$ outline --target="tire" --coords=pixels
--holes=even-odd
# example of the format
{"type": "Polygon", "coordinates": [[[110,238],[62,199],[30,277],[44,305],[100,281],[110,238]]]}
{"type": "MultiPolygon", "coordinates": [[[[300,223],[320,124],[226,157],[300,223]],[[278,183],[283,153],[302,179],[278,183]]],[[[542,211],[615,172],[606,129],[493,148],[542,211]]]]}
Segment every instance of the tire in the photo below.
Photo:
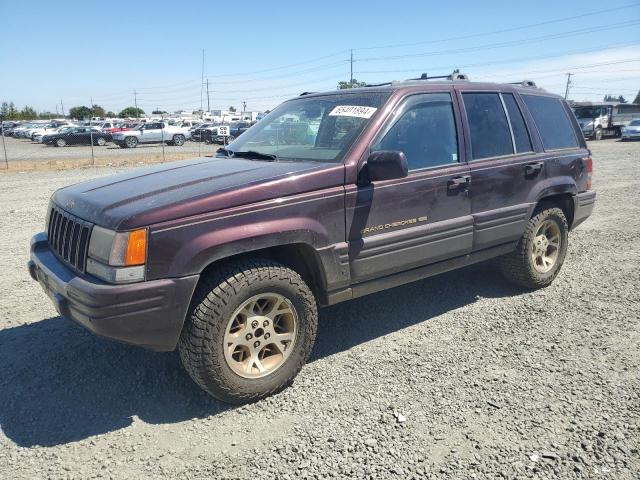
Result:
{"type": "Polygon", "coordinates": [[[310,355],[315,339],[317,327],[317,309],[314,296],[299,274],[281,264],[270,260],[248,259],[227,264],[201,280],[195,292],[179,342],[180,357],[187,372],[200,387],[215,398],[233,404],[241,404],[253,402],[278,392],[290,385],[310,355]],[[289,327],[284,334],[290,337],[289,343],[279,342],[277,323],[287,323],[289,327]],[[255,364],[253,354],[260,355],[269,349],[277,353],[263,357],[255,364]],[[263,297],[267,302],[260,304],[266,310],[246,315],[242,312],[254,312],[263,297]],[[268,312],[272,308],[286,313],[282,314],[268,312]],[[255,308],[243,309],[244,305],[255,305],[255,308]],[[283,346],[281,350],[272,347],[277,344],[283,346]],[[233,347],[224,347],[231,340],[233,347]],[[268,302],[274,297],[273,308],[268,302]],[[235,360],[245,357],[242,363],[235,360]],[[257,347],[257,340],[264,343],[257,347]],[[266,372],[258,369],[258,363],[266,372]],[[256,319],[254,315],[265,314],[256,319]],[[264,322],[264,331],[259,321],[264,322]]]}
{"type": "Polygon", "coordinates": [[[603,136],[603,133],[601,128],[597,128],[594,132],[593,137],[594,140],[598,141],[602,140],[603,136]]]}
{"type": "Polygon", "coordinates": [[[137,146],[138,142],[137,138],[136,137],[128,136],[129,137],[125,137],[124,142],[126,148],[134,148],[137,146]]]}
{"type": "Polygon", "coordinates": [[[179,146],[183,146],[185,142],[185,138],[184,135],[178,134],[176,135],[174,135],[172,140],[171,143],[172,145],[179,146]]]}
{"type": "Polygon", "coordinates": [[[539,289],[550,285],[558,274],[565,259],[568,243],[568,223],[562,210],[558,208],[547,208],[543,209],[539,207],[527,224],[523,235],[519,241],[515,250],[500,258],[500,267],[505,278],[510,282],[528,289],[539,289]],[[536,257],[536,252],[544,251],[545,258],[551,258],[553,254],[552,241],[547,248],[545,243],[540,238],[540,231],[546,225],[553,225],[546,232],[557,232],[559,244],[555,251],[557,252],[551,266],[539,260],[543,257],[536,257]],[[538,244],[539,239],[543,244],[538,244]]]}
{"type": "Polygon", "coordinates": [[[60,138],[55,141],[55,145],[58,147],[65,147],[67,144],[66,140],[62,139],[64,138],[60,138]]]}
{"type": "Polygon", "coordinates": [[[230,136],[227,136],[224,143],[227,145],[233,142],[235,139],[232,135],[228,135],[230,136]]]}
{"type": "Polygon", "coordinates": [[[97,145],[100,146],[104,146],[106,143],[106,141],[104,137],[98,137],[98,139],[96,141],[97,145]]]}

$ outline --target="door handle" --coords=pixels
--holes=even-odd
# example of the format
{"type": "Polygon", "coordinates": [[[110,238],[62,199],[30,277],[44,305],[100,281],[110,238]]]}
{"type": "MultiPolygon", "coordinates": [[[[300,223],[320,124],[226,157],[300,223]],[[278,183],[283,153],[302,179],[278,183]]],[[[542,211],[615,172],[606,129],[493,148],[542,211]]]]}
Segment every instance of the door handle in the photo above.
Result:
{"type": "Polygon", "coordinates": [[[527,164],[525,166],[525,176],[530,177],[535,176],[541,172],[543,168],[544,164],[544,162],[537,162],[533,163],[527,164]]]}
{"type": "Polygon", "coordinates": [[[448,180],[447,187],[450,190],[457,190],[463,188],[467,188],[470,182],[470,176],[466,175],[462,176],[451,178],[453,179],[448,180]]]}

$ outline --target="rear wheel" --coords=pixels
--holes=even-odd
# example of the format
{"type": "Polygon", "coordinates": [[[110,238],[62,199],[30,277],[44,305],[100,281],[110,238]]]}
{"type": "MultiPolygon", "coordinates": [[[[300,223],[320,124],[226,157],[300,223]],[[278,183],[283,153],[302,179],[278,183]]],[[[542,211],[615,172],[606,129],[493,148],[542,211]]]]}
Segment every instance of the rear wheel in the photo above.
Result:
{"type": "Polygon", "coordinates": [[[290,385],[308,358],[314,343],[317,326],[317,310],[314,297],[308,286],[296,272],[276,262],[268,260],[247,260],[228,264],[203,280],[197,289],[179,343],[180,356],[187,371],[196,383],[211,395],[223,401],[236,404],[252,402],[277,392],[290,385]]]}
{"type": "Polygon", "coordinates": [[[129,136],[125,138],[125,146],[128,148],[134,148],[137,146],[138,142],[137,138],[135,137],[129,136]]]}
{"type": "Polygon", "coordinates": [[[551,284],[559,272],[565,258],[568,244],[568,225],[563,211],[557,207],[540,210],[529,220],[523,235],[519,241],[515,250],[501,258],[501,270],[507,280],[520,286],[531,289],[543,288],[551,284]]]}

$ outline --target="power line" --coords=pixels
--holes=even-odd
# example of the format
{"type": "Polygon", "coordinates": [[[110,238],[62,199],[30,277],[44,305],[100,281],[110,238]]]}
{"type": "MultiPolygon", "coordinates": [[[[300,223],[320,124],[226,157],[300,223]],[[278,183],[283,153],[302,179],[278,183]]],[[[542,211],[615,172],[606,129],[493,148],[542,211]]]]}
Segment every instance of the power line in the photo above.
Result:
{"type": "Polygon", "coordinates": [[[478,46],[426,52],[390,56],[368,57],[360,58],[358,62],[366,62],[382,60],[389,61],[430,56],[435,56],[456,53],[462,53],[479,51],[529,43],[581,35],[618,28],[622,28],[639,24],[640,20],[632,20],[630,21],[620,22],[604,25],[600,27],[592,27],[579,29],[571,31],[526,38],[522,39],[482,45],[478,46]]]}
{"type": "Polygon", "coordinates": [[[450,42],[450,41],[465,40],[479,37],[518,31],[525,29],[573,20],[602,14],[639,6],[637,2],[619,7],[609,8],[577,15],[549,20],[541,22],[503,29],[466,35],[432,40],[386,45],[382,45],[356,48],[355,50],[360,51],[379,49],[396,48],[421,45],[450,42]]]}

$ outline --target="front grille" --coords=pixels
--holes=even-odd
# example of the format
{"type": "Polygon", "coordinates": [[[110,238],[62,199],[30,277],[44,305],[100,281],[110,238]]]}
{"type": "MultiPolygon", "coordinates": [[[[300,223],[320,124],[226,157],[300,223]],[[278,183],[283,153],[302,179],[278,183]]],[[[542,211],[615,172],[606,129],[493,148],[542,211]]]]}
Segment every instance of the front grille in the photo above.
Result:
{"type": "Polygon", "coordinates": [[[84,272],[85,268],[87,252],[92,224],[76,217],[53,205],[49,213],[48,226],[48,241],[51,248],[63,261],[77,271],[84,272]]]}

